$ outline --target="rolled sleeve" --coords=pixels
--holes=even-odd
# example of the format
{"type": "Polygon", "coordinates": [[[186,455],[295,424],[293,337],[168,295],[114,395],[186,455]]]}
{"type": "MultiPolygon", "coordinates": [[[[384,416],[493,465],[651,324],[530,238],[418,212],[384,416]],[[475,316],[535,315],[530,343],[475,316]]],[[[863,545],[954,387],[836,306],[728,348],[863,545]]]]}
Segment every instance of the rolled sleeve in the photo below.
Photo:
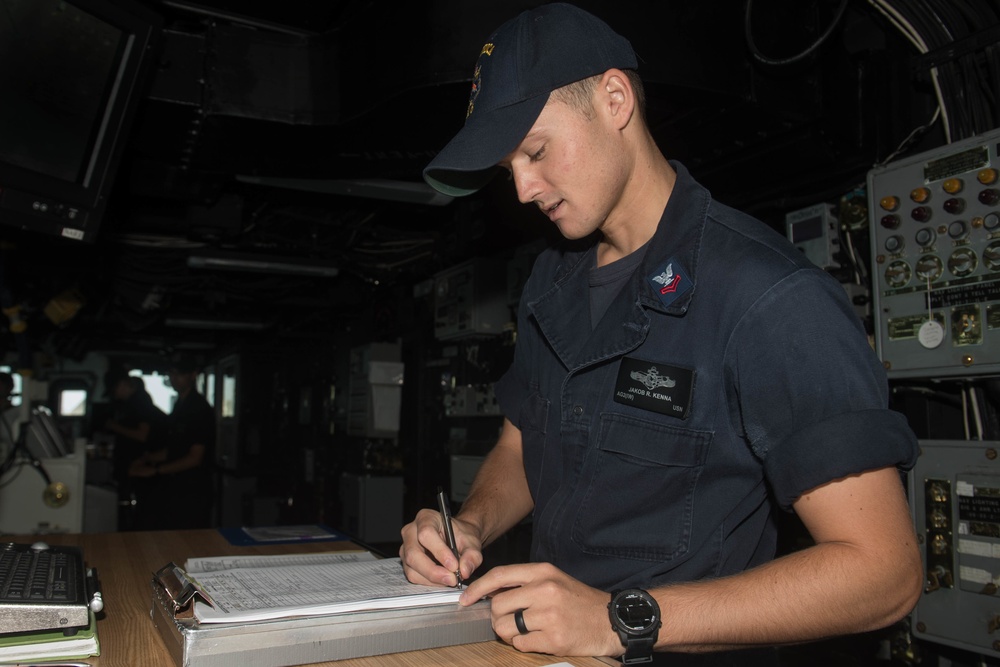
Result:
{"type": "Polygon", "coordinates": [[[765,470],[772,487],[776,501],[786,510],[803,494],[827,482],[863,472],[893,466],[902,469],[911,469],[917,459],[917,446],[914,436],[903,415],[889,410],[875,409],[858,412],[846,413],[811,424],[789,435],[786,442],[779,443],[765,460],[765,470]]]}

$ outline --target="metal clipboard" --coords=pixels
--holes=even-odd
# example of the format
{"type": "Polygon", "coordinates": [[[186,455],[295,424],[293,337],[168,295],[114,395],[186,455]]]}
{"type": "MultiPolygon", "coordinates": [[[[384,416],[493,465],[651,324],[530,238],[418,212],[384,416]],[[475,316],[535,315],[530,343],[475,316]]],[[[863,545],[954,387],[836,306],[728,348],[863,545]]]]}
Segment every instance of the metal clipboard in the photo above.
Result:
{"type": "Polygon", "coordinates": [[[199,624],[193,614],[193,602],[201,596],[196,583],[185,575],[182,569],[171,563],[156,572],[151,582],[152,596],[151,619],[161,637],[179,667],[283,667],[496,640],[490,618],[490,602],[483,601],[466,608],[444,605],[284,619],[242,624],[199,624]]]}

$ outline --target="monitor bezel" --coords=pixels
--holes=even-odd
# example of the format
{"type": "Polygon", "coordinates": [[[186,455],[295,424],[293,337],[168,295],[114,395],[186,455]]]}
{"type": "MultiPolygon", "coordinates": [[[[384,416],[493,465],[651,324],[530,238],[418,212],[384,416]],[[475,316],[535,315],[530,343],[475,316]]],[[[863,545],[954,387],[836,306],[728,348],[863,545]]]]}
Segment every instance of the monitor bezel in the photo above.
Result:
{"type": "Polygon", "coordinates": [[[162,18],[147,8],[131,0],[64,0],[69,4],[121,30],[127,45],[119,54],[114,76],[114,90],[105,100],[98,122],[104,127],[84,158],[89,177],[86,182],[66,180],[0,161],[0,224],[59,236],[78,241],[93,242],[97,237],[139,99],[143,77],[162,26],[162,18]]]}

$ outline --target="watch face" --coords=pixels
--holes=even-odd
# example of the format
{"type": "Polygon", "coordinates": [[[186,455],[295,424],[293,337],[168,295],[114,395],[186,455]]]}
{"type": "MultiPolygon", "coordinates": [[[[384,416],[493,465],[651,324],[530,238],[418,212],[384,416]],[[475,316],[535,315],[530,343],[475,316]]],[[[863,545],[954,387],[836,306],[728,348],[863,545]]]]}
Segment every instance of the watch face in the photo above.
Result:
{"type": "Polygon", "coordinates": [[[640,592],[629,591],[622,595],[617,596],[614,602],[615,614],[626,632],[635,633],[644,632],[657,623],[657,613],[649,599],[640,592]]]}

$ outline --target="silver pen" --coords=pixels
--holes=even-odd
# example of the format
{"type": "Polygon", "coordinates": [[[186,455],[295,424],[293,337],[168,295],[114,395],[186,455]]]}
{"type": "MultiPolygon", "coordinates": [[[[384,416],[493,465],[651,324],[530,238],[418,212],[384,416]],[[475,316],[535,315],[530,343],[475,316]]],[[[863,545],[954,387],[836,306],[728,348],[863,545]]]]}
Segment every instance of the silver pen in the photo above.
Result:
{"type": "MultiPolygon", "coordinates": [[[[453,527],[449,501],[443,489],[439,486],[438,491],[438,503],[443,522],[445,535],[449,546],[456,558],[460,562],[460,555],[458,549],[453,527]]],[[[462,587],[463,583],[459,565],[455,572],[457,582],[456,587],[462,587]]]]}

